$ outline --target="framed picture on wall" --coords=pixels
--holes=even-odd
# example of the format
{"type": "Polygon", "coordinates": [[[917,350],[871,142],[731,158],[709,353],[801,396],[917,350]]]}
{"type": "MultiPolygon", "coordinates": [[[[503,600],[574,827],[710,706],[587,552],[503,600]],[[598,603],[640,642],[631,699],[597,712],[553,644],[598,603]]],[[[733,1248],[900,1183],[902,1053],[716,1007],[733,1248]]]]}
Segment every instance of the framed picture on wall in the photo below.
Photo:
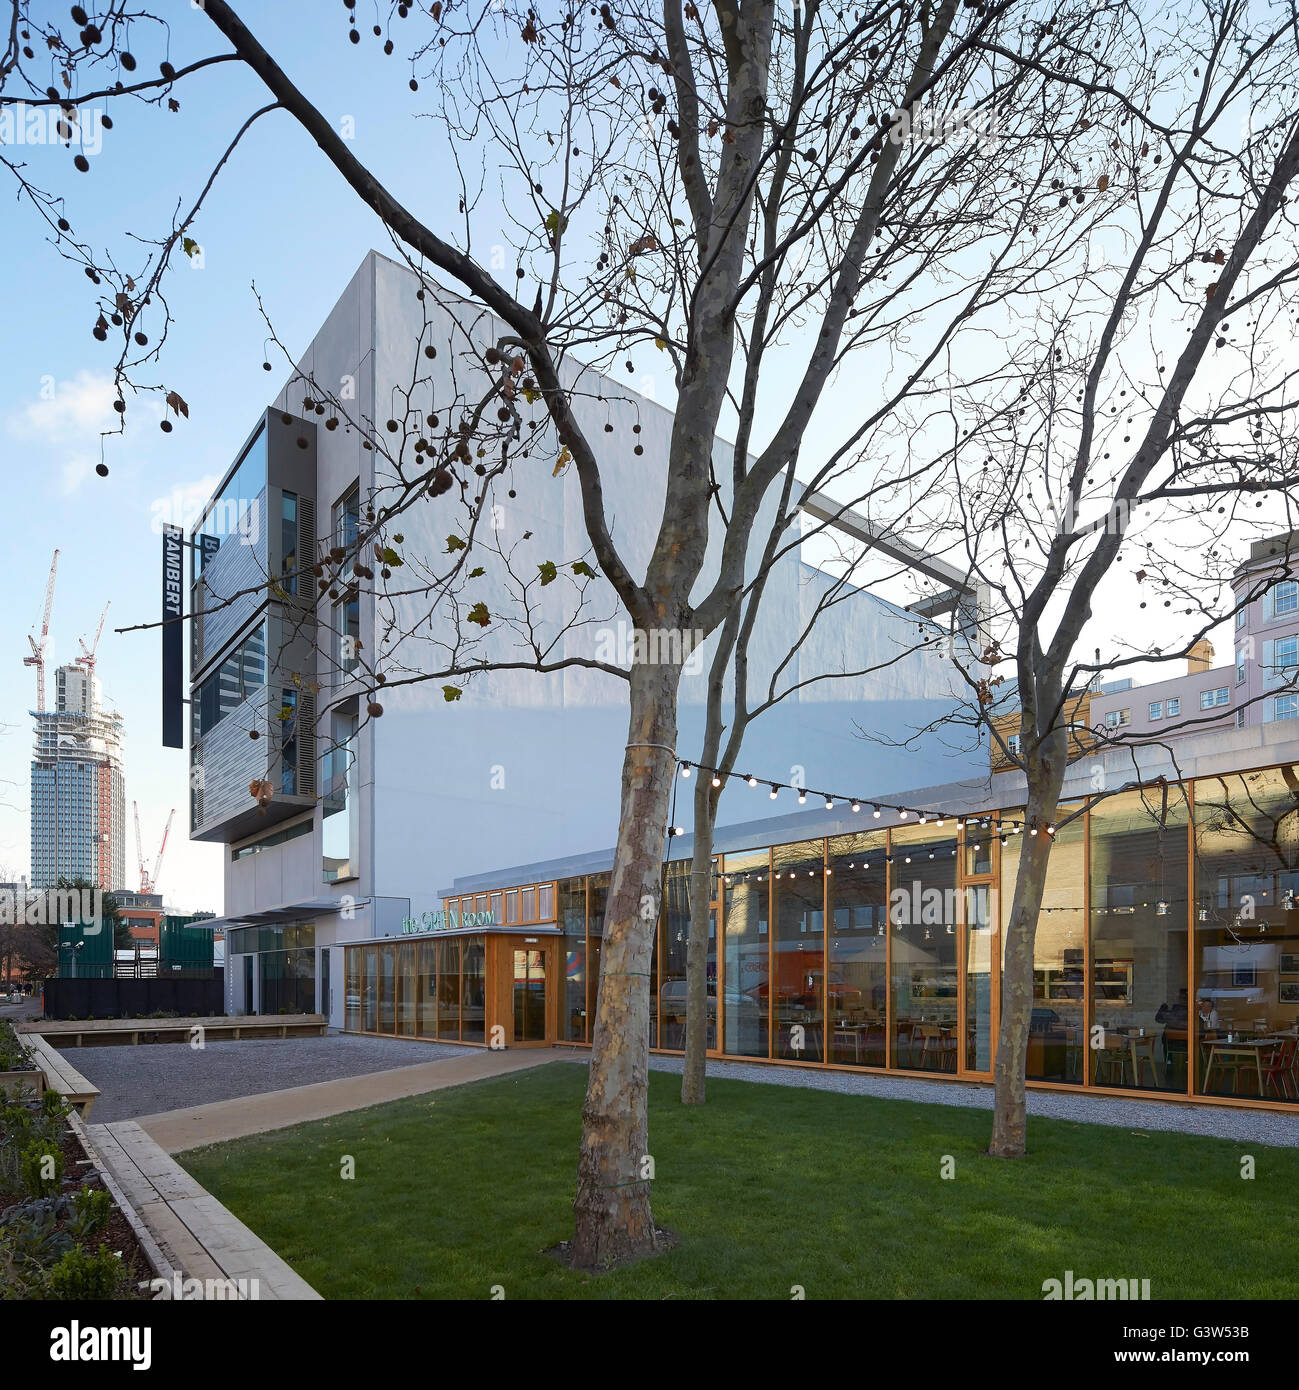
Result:
{"type": "Polygon", "coordinates": [[[1299,1004],[1299,980],[1294,981],[1278,981],[1278,1001],[1282,1004],[1299,1004]]]}
{"type": "Polygon", "coordinates": [[[1299,974],[1299,952],[1289,952],[1281,951],[1280,956],[1280,962],[1279,969],[1281,974],[1299,974]]]}
{"type": "Polygon", "coordinates": [[[1257,966],[1253,963],[1233,964],[1232,973],[1232,982],[1233,988],[1257,988],[1257,966]]]}

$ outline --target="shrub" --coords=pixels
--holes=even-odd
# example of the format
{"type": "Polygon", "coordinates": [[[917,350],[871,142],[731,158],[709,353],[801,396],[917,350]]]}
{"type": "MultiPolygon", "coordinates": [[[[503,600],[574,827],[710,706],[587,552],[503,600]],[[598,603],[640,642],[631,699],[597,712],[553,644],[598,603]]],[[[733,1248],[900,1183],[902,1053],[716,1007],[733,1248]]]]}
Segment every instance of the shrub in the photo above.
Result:
{"type": "Polygon", "coordinates": [[[119,1258],[101,1244],[96,1255],[91,1255],[75,1248],[64,1254],[50,1271],[48,1279],[49,1298],[60,1300],[106,1300],[115,1298],[124,1279],[124,1270],[119,1258]]]}
{"type": "Polygon", "coordinates": [[[21,1155],[20,1170],[23,1186],[31,1197],[37,1198],[56,1195],[61,1191],[63,1172],[63,1157],[60,1145],[46,1145],[38,1140],[28,1145],[21,1155]]]}
{"type": "Polygon", "coordinates": [[[107,1189],[88,1187],[77,1189],[72,1198],[72,1215],[68,1225],[78,1240],[83,1241],[97,1233],[106,1223],[112,1211],[112,1199],[107,1189]]]}

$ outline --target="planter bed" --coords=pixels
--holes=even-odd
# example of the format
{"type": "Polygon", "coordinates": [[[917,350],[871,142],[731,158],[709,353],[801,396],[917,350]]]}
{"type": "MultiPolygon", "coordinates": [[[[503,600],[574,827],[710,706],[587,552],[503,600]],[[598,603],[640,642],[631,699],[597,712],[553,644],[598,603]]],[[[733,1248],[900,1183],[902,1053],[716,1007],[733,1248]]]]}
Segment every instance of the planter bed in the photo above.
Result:
{"type": "Polygon", "coordinates": [[[148,1283],[157,1274],[132,1225],[72,1126],[76,1121],[56,1092],[46,1092],[44,1101],[32,1095],[16,1101],[11,1097],[0,1111],[0,1298],[145,1300],[150,1297],[148,1283]],[[56,1135],[63,1176],[40,1182],[38,1196],[27,1174],[15,1173],[14,1157],[26,1144],[52,1155],[56,1135]],[[83,1225],[78,1227],[78,1203],[94,1203],[99,1209],[92,1220],[82,1212],[83,1225]],[[97,1269],[84,1267],[83,1256],[101,1261],[97,1269]]]}

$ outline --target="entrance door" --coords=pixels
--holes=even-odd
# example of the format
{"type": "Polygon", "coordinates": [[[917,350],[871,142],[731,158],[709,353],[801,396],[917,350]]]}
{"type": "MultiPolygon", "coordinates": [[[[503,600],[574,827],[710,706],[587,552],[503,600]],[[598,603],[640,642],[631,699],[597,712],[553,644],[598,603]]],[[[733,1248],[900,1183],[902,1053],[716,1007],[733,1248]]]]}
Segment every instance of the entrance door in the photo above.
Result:
{"type": "Polygon", "coordinates": [[[512,950],[512,962],[514,1041],[516,1045],[526,1043],[545,1043],[547,1014],[546,953],[543,948],[529,947],[512,950]]]}

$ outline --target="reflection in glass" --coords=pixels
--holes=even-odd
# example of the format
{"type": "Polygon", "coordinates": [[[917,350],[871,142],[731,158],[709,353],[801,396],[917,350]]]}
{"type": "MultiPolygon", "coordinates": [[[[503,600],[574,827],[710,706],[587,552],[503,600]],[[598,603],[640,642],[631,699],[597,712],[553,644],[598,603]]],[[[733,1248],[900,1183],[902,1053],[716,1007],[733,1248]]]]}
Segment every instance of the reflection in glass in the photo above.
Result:
{"type": "Polygon", "coordinates": [[[458,1039],[460,1035],[460,964],[461,942],[458,938],[437,941],[437,957],[438,1021],[437,1030],[439,1039],[458,1039]]]}
{"type": "MultiPolygon", "coordinates": [[[[1087,1050],[1084,990],[1085,906],[1085,820],[1081,816],[1060,828],[1054,837],[1035,937],[1032,1005],[1026,1063],[1027,1078],[1083,1084],[1087,1050]]],[[[1004,950],[1025,834],[1007,833],[1001,853],[1001,867],[1004,950]]],[[[1062,820],[1077,809],[1076,805],[1060,806],[1057,819],[1062,820]]],[[[1019,819],[1022,813],[1016,812],[1009,819],[1019,819]]]]}
{"type": "Polygon", "coordinates": [[[436,949],[436,942],[422,941],[417,944],[417,1035],[422,1038],[435,1038],[437,1034],[436,949]]]}
{"type": "Polygon", "coordinates": [[[917,825],[892,830],[889,914],[891,937],[893,1015],[892,1065],[904,1068],[949,1072],[957,1071],[958,1041],[957,929],[955,831],[917,825]]]}
{"type": "Polygon", "coordinates": [[[362,970],[361,951],[357,949],[348,949],[345,953],[345,984],[344,1025],[345,1031],[357,1031],[361,1029],[361,988],[362,970]]]}
{"type": "Polygon", "coordinates": [[[589,965],[587,987],[588,1038],[594,1027],[597,1008],[603,933],[611,875],[605,873],[588,876],[588,939],[589,965]]]}
{"type": "Polygon", "coordinates": [[[888,980],[886,959],[887,877],[884,831],[834,837],[829,842],[828,902],[830,914],[828,1003],[831,1015],[830,1062],[883,1066],[887,1065],[886,1022],[888,980]]]}
{"type": "Polygon", "coordinates": [[[415,978],[415,947],[413,943],[403,943],[398,949],[397,998],[396,1017],[398,1034],[402,1036],[415,1036],[416,999],[415,978]]]}
{"type": "Polygon", "coordinates": [[[769,900],[770,880],[768,852],[725,856],[724,963],[724,994],[723,1003],[725,1052],[740,1056],[768,1057],[769,900]]]}
{"type": "Polygon", "coordinates": [[[560,881],[558,892],[559,924],[564,932],[563,949],[563,969],[560,1017],[560,1036],[564,1041],[586,1042],[586,885],[584,877],[560,881]]]}
{"type": "Polygon", "coordinates": [[[826,984],[824,962],[824,898],[825,886],[824,841],[815,840],[780,846],[773,850],[772,890],[774,903],[773,975],[770,984],[774,1022],[774,1055],[784,1059],[824,1061],[824,1016],[826,984]]]}
{"type": "Polygon", "coordinates": [[[362,986],[362,1026],[364,1032],[377,1032],[377,983],[378,971],[376,947],[366,947],[363,953],[364,964],[362,986]]]}
{"type": "Polygon", "coordinates": [[[1095,1085],[1185,1092],[1187,1081],[1188,986],[1187,971],[1188,809],[1180,787],[1152,787],[1094,800],[1090,807],[1090,845],[1093,1023],[1102,1029],[1091,1038],[1095,1085]]]}
{"type": "Polygon", "coordinates": [[[1197,1092],[1209,1095],[1259,1096],[1271,1100],[1299,1099],[1299,908],[1299,769],[1288,767],[1195,781],[1195,1000],[1191,1018],[1197,1092]]]}
{"type": "Polygon", "coordinates": [[[996,921],[993,911],[993,887],[988,884],[967,886],[962,904],[965,927],[965,985],[966,993],[965,1048],[965,1067],[971,1071],[990,1072],[992,1067],[992,1003],[995,965],[994,948],[996,921]]]}
{"type": "Polygon", "coordinates": [[[394,1030],[395,958],[395,947],[391,944],[381,944],[379,948],[379,963],[380,971],[378,1032],[391,1034],[394,1030]]]}

